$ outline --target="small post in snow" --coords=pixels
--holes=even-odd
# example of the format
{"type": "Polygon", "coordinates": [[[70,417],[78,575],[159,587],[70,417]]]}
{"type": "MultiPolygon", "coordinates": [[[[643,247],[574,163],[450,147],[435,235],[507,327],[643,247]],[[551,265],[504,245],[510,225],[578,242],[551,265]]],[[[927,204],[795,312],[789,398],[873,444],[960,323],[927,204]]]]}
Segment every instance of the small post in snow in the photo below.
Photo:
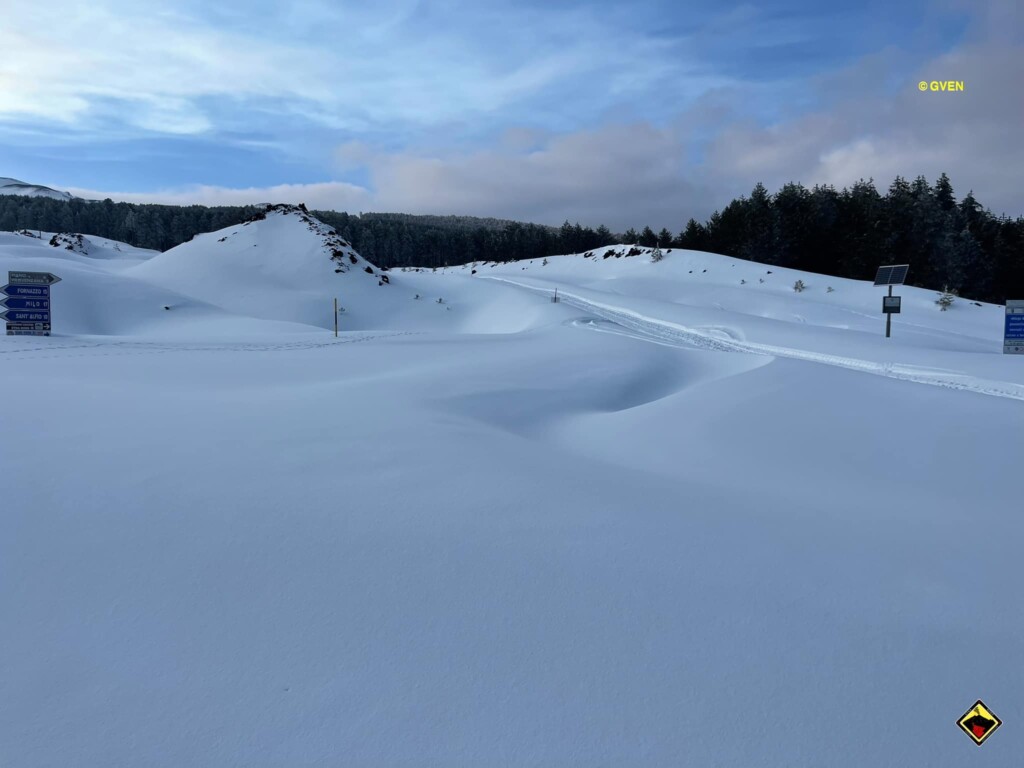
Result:
{"type": "Polygon", "coordinates": [[[334,301],[334,323],[335,337],[339,336],[338,335],[338,300],[335,296],[334,301]]]}
{"type": "MultiPolygon", "coordinates": [[[[891,335],[891,322],[892,314],[891,303],[883,302],[883,303],[888,305],[884,308],[886,316],[886,336],[888,339],[891,335]]],[[[892,298],[892,286],[891,283],[888,287],[888,296],[892,298]]]]}
{"type": "Polygon", "coordinates": [[[552,303],[559,303],[559,299],[557,291],[557,287],[556,287],[554,295],[552,298],[552,303]]]}
{"type": "Polygon", "coordinates": [[[892,295],[892,285],[903,285],[910,265],[892,265],[879,267],[874,283],[875,286],[888,286],[888,296],[883,296],[883,312],[886,316],[886,338],[891,337],[891,322],[892,314],[900,313],[901,297],[892,295]]]}

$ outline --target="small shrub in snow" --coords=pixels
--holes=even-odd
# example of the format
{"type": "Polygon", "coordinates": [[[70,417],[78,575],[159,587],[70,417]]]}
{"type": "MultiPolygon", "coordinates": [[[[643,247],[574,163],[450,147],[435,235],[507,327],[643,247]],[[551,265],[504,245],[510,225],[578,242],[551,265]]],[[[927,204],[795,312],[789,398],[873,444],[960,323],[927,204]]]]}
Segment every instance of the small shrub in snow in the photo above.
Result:
{"type": "Polygon", "coordinates": [[[939,295],[939,298],[935,301],[942,311],[946,311],[949,307],[953,305],[955,299],[958,295],[957,289],[950,289],[947,284],[939,295]]]}
{"type": "Polygon", "coordinates": [[[413,300],[418,300],[421,298],[419,294],[416,294],[413,298],[415,299],[413,300]]]}
{"type": "Polygon", "coordinates": [[[802,292],[806,287],[802,280],[797,280],[794,284],[793,288],[795,292],[802,292]]]}
{"type": "Polygon", "coordinates": [[[354,254],[350,254],[349,257],[352,264],[356,264],[357,262],[357,258],[354,254]]]}
{"type": "Polygon", "coordinates": [[[830,293],[834,292],[834,288],[828,285],[826,293],[830,293]]]}
{"type": "Polygon", "coordinates": [[[437,301],[438,304],[444,304],[444,299],[442,298],[438,298],[437,301]]]}
{"type": "Polygon", "coordinates": [[[742,284],[740,285],[746,284],[746,280],[745,279],[741,279],[740,283],[742,284]]]}
{"type": "Polygon", "coordinates": [[[763,278],[759,278],[759,282],[763,284],[765,282],[763,278]]]}
{"type": "Polygon", "coordinates": [[[542,266],[547,266],[548,264],[549,263],[547,258],[544,258],[542,262],[542,266]]]}
{"type": "Polygon", "coordinates": [[[660,262],[663,258],[663,253],[660,248],[656,247],[652,253],[651,259],[652,263],[660,262]]]}
{"type": "Polygon", "coordinates": [[[364,271],[369,274],[373,274],[374,273],[372,267],[368,266],[366,267],[365,267],[364,271]]]}

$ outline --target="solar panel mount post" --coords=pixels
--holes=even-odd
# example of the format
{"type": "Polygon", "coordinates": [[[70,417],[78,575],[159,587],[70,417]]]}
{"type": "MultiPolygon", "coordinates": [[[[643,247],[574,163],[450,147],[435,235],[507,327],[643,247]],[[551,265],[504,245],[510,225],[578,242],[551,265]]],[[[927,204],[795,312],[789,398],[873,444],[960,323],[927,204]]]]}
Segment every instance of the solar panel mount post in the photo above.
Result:
{"type": "Polygon", "coordinates": [[[874,285],[900,285],[904,283],[909,269],[909,265],[891,265],[879,267],[875,278],[874,285]]]}

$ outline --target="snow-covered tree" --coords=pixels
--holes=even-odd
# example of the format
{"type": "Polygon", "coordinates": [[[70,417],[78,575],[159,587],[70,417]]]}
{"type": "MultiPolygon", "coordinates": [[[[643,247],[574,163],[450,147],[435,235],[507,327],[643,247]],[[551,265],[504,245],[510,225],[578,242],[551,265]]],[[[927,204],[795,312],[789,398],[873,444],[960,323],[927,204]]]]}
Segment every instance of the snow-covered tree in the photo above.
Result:
{"type": "Polygon", "coordinates": [[[935,303],[940,306],[941,311],[946,311],[949,307],[953,305],[954,301],[958,294],[956,290],[946,285],[943,289],[935,303]]]}

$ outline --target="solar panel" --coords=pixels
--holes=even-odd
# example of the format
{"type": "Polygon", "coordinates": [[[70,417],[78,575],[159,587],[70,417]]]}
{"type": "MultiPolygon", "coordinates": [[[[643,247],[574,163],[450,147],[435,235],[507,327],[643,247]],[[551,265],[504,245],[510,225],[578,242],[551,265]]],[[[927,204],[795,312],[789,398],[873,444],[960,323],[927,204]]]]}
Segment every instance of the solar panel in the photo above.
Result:
{"type": "Polygon", "coordinates": [[[909,265],[892,265],[879,267],[878,271],[875,278],[874,285],[900,285],[904,283],[909,269],[909,265]]]}

